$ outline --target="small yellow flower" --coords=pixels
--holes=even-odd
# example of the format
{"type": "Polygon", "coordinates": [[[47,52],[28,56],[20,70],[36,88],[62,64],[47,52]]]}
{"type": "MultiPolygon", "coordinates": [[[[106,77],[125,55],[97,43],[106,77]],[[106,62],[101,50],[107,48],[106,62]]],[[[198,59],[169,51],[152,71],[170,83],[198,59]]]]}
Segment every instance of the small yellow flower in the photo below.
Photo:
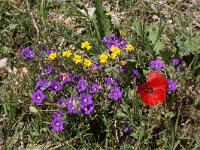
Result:
{"type": "Polygon", "coordinates": [[[130,52],[134,50],[134,46],[131,44],[126,44],[126,48],[125,49],[130,52]]]}
{"type": "Polygon", "coordinates": [[[125,36],[127,35],[120,29],[119,30],[120,35],[125,36]]]}
{"type": "Polygon", "coordinates": [[[89,50],[93,47],[89,45],[91,44],[87,41],[81,43],[81,48],[87,48],[85,49],[89,50]]]}
{"type": "Polygon", "coordinates": [[[67,51],[62,52],[62,57],[70,57],[72,53],[71,54],[71,50],[67,50],[67,51]]]}
{"type": "Polygon", "coordinates": [[[124,64],[126,63],[122,60],[123,61],[119,61],[119,65],[122,66],[126,65],[124,64]]]}
{"type": "Polygon", "coordinates": [[[50,58],[48,59],[54,60],[57,56],[58,55],[54,52],[52,53],[50,53],[48,57],[50,58]]]}
{"type": "Polygon", "coordinates": [[[100,63],[104,63],[107,62],[108,56],[108,54],[104,53],[102,53],[99,57],[100,63]]]}
{"type": "Polygon", "coordinates": [[[115,46],[112,46],[110,50],[112,52],[117,54],[121,52],[121,49],[115,46]]]}
{"type": "Polygon", "coordinates": [[[93,47],[91,46],[87,46],[86,49],[89,50],[93,47]]]}
{"type": "Polygon", "coordinates": [[[77,64],[81,62],[82,62],[82,57],[80,55],[74,54],[73,57],[73,61],[77,64]]]}
{"type": "Polygon", "coordinates": [[[110,12],[106,12],[105,15],[106,16],[110,16],[112,14],[110,12]]]}
{"type": "Polygon", "coordinates": [[[117,53],[111,53],[110,56],[111,59],[116,59],[117,55],[117,53]]]}
{"type": "Polygon", "coordinates": [[[92,65],[92,64],[91,60],[87,59],[84,59],[84,60],[83,64],[88,67],[92,65]]]}

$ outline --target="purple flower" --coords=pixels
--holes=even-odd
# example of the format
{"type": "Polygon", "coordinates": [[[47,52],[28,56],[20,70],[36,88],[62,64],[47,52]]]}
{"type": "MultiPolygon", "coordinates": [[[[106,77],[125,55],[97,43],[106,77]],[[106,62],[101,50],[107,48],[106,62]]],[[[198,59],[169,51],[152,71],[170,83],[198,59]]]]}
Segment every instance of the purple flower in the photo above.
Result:
{"type": "Polygon", "coordinates": [[[64,121],[65,120],[57,118],[55,119],[54,120],[54,121],[50,123],[50,125],[54,130],[55,131],[63,130],[64,129],[63,125],[64,121]]]}
{"type": "Polygon", "coordinates": [[[124,127],[124,132],[125,134],[129,133],[132,129],[131,125],[128,123],[126,123],[124,127]]]}
{"type": "Polygon", "coordinates": [[[39,88],[40,90],[44,90],[48,88],[51,84],[51,82],[49,82],[49,81],[45,79],[46,80],[38,80],[35,86],[35,89],[39,88]]]}
{"type": "Polygon", "coordinates": [[[80,101],[81,103],[86,105],[93,104],[93,102],[91,98],[92,98],[92,95],[91,94],[87,94],[81,93],[80,96],[80,101]]]}
{"type": "Polygon", "coordinates": [[[86,87],[86,82],[82,79],[80,79],[77,83],[77,84],[76,88],[79,93],[85,91],[87,86],[86,87]]]}
{"type": "Polygon", "coordinates": [[[89,91],[89,93],[95,93],[99,90],[100,86],[99,84],[94,83],[93,82],[89,91]]]}
{"type": "Polygon", "coordinates": [[[109,35],[111,36],[104,36],[103,40],[101,40],[101,43],[105,43],[106,44],[106,48],[110,49],[112,46],[120,47],[121,48],[125,48],[127,43],[125,39],[121,36],[118,37],[114,34],[109,35]]]}
{"type": "Polygon", "coordinates": [[[20,52],[20,54],[25,57],[31,59],[35,58],[35,53],[31,50],[33,49],[32,46],[27,46],[29,47],[23,48],[20,52]]]}
{"type": "Polygon", "coordinates": [[[52,53],[55,53],[57,51],[54,49],[50,49],[47,51],[48,55],[52,53]]]}
{"type": "Polygon", "coordinates": [[[77,113],[78,111],[79,106],[79,102],[77,98],[75,97],[70,97],[72,98],[68,98],[65,102],[68,110],[68,113],[77,113]]]}
{"type": "Polygon", "coordinates": [[[94,70],[100,68],[100,64],[96,63],[92,63],[92,66],[91,64],[90,69],[94,70]]]}
{"type": "Polygon", "coordinates": [[[78,113],[78,105],[75,105],[71,104],[67,106],[68,110],[68,113],[72,113],[73,114],[78,113]]]}
{"type": "Polygon", "coordinates": [[[72,81],[73,79],[76,83],[77,82],[83,78],[77,75],[75,73],[72,77],[72,81]]]}
{"type": "Polygon", "coordinates": [[[52,66],[50,65],[46,65],[44,69],[44,71],[46,74],[50,74],[52,71],[52,66]]]}
{"type": "Polygon", "coordinates": [[[120,36],[119,39],[119,47],[124,48],[126,48],[126,44],[127,44],[126,40],[122,38],[124,37],[120,36]]]}
{"type": "Polygon", "coordinates": [[[58,105],[62,105],[64,101],[65,100],[63,96],[61,96],[59,100],[56,102],[58,105]]]}
{"type": "Polygon", "coordinates": [[[109,43],[106,44],[106,48],[110,49],[113,45],[114,46],[118,47],[118,43],[119,45],[118,40],[115,41],[111,40],[107,42],[109,43]]]}
{"type": "Polygon", "coordinates": [[[69,73],[67,72],[60,72],[59,77],[58,75],[59,80],[65,83],[68,82],[72,81],[69,73]]]}
{"type": "Polygon", "coordinates": [[[55,91],[56,92],[61,90],[62,88],[59,81],[51,81],[51,84],[49,88],[51,91],[55,91]]]}
{"type": "Polygon", "coordinates": [[[159,71],[160,70],[163,68],[164,64],[165,63],[159,60],[161,59],[154,59],[156,60],[151,60],[150,63],[150,67],[151,69],[155,69],[159,71]]]}
{"type": "Polygon", "coordinates": [[[179,65],[178,68],[179,71],[184,71],[186,67],[186,64],[183,60],[182,64],[179,65]]]}
{"type": "Polygon", "coordinates": [[[179,59],[177,58],[173,58],[169,61],[174,65],[178,65],[179,63],[179,59]]]}
{"type": "Polygon", "coordinates": [[[105,81],[104,86],[106,86],[110,84],[116,86],[118,86],[118,82],[111,77],[108,77],[104,78],[104,83],[105,81]]]}
{"type": "Polygon", "coordinates": [[[66,105],[72,104],[76,102],[77,100],[77,98],[76,97],[72,97],[65,100],[66,105]]]}
{"type": "Polygon", "coordinates": [[[119,66],[119,69],[118,70],[123,73],[127,73],[127,69],[126,65],[122,65],[124,66],[119,66]]]}
{"type": "Polygon", "coordinates": [[[32,102],[34,103],[41,104],[42,102],[46,97],[42,92],[43,91],[39,90],[36,92],[32,92],[32,102]]]}
{"type": "Polygon", "coordinates": [[[176,82],[172,80],[168,79],[167,80],[168,86],[167,91],[169,92],[177,90],[176,89],[176,82]]]}
{"type": "Polygon", "coordinates": [[[90,115],[91,111],[94,110],[94,106],[92,105],[84,105],[84,104],[80,106],[81,113],[83,114],[90,115]]]}
{"type": "Polygon", "coordinates": [[[138,74],[138,70],[131,69],[133,70],[131,70],[131,74],[133,77],[137,77],[139,73],[138,74]]]}
{"type": "Polygon", "coordinates": [[[120,97],[121,98],[123,94],[122,92],[121,92],[119,87],[115,87],[117,88],[112,88],[110,89],[110,93],[108,94],[108,98],[115,100],[113,101],[118,101],[120,97]]]}
{"type": "Polygon", "coordinates": [[[104,36],[102,40],[101,39],[101,43],[104,43],[108,41],[108,36],[104,36]]]}
{"type": "Polygon", "coordinates": [[[44,51],[46,51],[46,48],[44,44],[39,44],[39,50],[44,51]]]}
{"type": "Polygon", "coordinates": [[[58,119],[62,117],[63,115],[63,113],[59,110],[56,111],[55,110],[53,114],[52,115],[53,120],[54,119],[58,119]]]}

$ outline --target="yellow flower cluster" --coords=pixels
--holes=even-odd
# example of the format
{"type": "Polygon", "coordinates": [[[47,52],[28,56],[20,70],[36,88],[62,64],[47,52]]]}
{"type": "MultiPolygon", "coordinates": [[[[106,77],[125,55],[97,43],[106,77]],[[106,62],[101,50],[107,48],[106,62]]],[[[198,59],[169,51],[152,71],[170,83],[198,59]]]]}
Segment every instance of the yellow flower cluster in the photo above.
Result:
{"type": "MultiPolygon", "coordinates": [[[[88,67],[92,65],[92,61],[88,59],[86,59],[82,60],[82,56],[75,53],[74,52],[72,59],[73,60],[75,64],[77,64],[81,62],[86,66],[88,67]]],[[[72,54],[71,50],[67,50],[63,52],[62,53],[62,57],[68,57],[69,58],[72,54]]]]}
{"type": "MultiPolygon", "coordinates": [[[[92,61],[91,60],[86,58],[87,59],[82,59],[82,56],[78,54],[74,53],[73,55],[71,51],[72,50],[67,50],[62,52],[62,57],[66,57],[69,58],[72,54],[72,60],[73,60],[75,64],[81,63],[85,66],[90,67],[92,65],[92,61]]],[[[120,48],[116,46],[112,46],[110,49],[110,54],[108,53],[103,52],[100,56],[99,54],[99,59],[100,63],[105,63],[107,62],[109,58],[113,60],[117,58],[117,57],[121,51],[121,49],[120,48]]],[[[84,49],[90,50],[92,47],[88,41],[86,41],[81,43],[81,48],[86,48],[84,49]]],[[[134,46],[131,44],[126,44],[125,50],[130,51],[128,52],[132,52],[134,50],[134,46]]],[[[58,55],[54,52],[50,54],[49,55],[49,59],[54,60],[57,56],[58,55]]],[[[120,65],[124,64],[124,62],[120,62],[119,61],[120,65]]],[[[63,78],[65,78],[64,76],[63,78]]]]}

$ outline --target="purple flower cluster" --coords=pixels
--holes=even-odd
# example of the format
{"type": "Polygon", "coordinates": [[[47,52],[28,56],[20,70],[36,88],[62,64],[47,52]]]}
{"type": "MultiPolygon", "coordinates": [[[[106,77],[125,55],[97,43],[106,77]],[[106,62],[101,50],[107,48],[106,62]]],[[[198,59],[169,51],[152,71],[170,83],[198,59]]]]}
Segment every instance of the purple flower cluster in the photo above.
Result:
{"type": "Polygon", "coordinates": [[[176,89],[176,82],[172,80],[168,79],[167,80],[168,86],[167,91],[169,92],[177,90],[176,89]]]}
{"type": "Polygon", "coordinates": [[[58,111],[56,111],[52,114],[52,118],[54,119],[50,124],[50,125],[53,129],[55,131],[60,131],[64,130],[64,129],[63,125],[64,121],[62,118],[63,114],[59,109],[58,111]]]}
{"type": "Polygon", "coordinates": [[[68,113],[75,114],[79,112],[82,114],[84,114],[89,115],[94,108],[93,104],[92,95],[90,94],[80,93],[80,97],[79,98],[75,97],[72,97],[65,100],[66,105],[67,107],[68,113]]]}
{"type": "Polygon", "coordinates": [[[114,85],[112,86],[118,86],[119,85],[117,81],[115,80],[110,76],[109,77],[105,77],[104,80],[104,86],[112,85],[110,86],[114,85]]]}
{"type": "Polygon", "coordinates": [[[80,96],[80,109],[81,113],[88,115],[90,114],[92,110],[94,110],[93,102],[91,98],[92,98],[92,95],[91,94],[87,94],[81,93],[80,96]]]}
{"type": "MultiPolygon", "coordinates": [[[[92,83],[90,88],[88,92],[88,94],[86,94],[87,86],[87,84],[85,80],[81,77],[75,76],[74,74],[73,78],[76,83],[76,90],[78,91],[79,95],[79,97],[71,97],[65,100],[66,105],[68,110],[68,113],[79,113],[88,115],[90,114],[92,110],[94,110],[93,102],[92,98],[92,94],[97,92],[99,90],[100,86],[100,85],[96,83],[92,83]]],[[[61,103],[60,101],[59,99],[59,103],[61,103]]]]}
{"type": "Polygon", "coordinates": [[[125,48],[127,43],[125,39],[121,36],[119,36],[119,37],[114,34],[109,35],[111,36],[104,36],[104,37],[101,41],[101,43],[106,43],[106,48],[110,49],[113,45],[114,46],[121,48],[125,48]]]}
{"type": "Polygon", "coordinates": [[[72,114],[78,113],[79,105],[79,101],[77,97],[73,97],[69,98],[66,100],[65,101],[68,111],[68,113],[74,113],[72,114]]]}
{"type": "Polygon", "coordinates": [[[121,98],[123,94],[118,86],[120,84],[118,82],[111,77],[110,76],[105,78],[104,79],[104,86],[115,86],[113,88],[111,87],[109,90],[108,98],[113,99],[111,100],[117,101],[121,98]]]}
{"type": "Polygon", "coordinates": [[[150,63],[150,67],[151,69],[155,69],[159,71],[163,68],[164,64],[164,62],[159,59],[154,59],[156,60],[151,60],[150,63]]]}
{"type": "Polygon", "coordinates": [[[24,48],[20,51],[20,53],[21,55],[26,58],[33,59],[35,58],[35,53],[31,50],[33,50],[33,46],[29,46],[24,48]]]}

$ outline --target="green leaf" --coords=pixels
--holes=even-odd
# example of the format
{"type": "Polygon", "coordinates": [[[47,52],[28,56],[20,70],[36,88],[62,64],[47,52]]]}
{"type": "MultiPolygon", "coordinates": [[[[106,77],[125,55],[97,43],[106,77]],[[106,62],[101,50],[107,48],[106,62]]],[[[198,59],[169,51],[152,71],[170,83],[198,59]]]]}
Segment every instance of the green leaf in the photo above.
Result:
{"type": "Polygon", "coordinates": [[[98,29],[101,39],[105,36],[105,34],[109,32],[111,27],[111,22],[107,16],[105,16],[105,12],[103,8],[103,6],[101,0],[95,0],[94,4],[95,2],[95,5],[96,11],[95,11],[97,23],[98,29]]]}
{"type": "Polygon", "coordinates": [[[128,116],[124,113],[123,113],[121,109],[118,109],[117,111],[117,115],[118,117],[122,117],[126,118],[128,116]]]}

